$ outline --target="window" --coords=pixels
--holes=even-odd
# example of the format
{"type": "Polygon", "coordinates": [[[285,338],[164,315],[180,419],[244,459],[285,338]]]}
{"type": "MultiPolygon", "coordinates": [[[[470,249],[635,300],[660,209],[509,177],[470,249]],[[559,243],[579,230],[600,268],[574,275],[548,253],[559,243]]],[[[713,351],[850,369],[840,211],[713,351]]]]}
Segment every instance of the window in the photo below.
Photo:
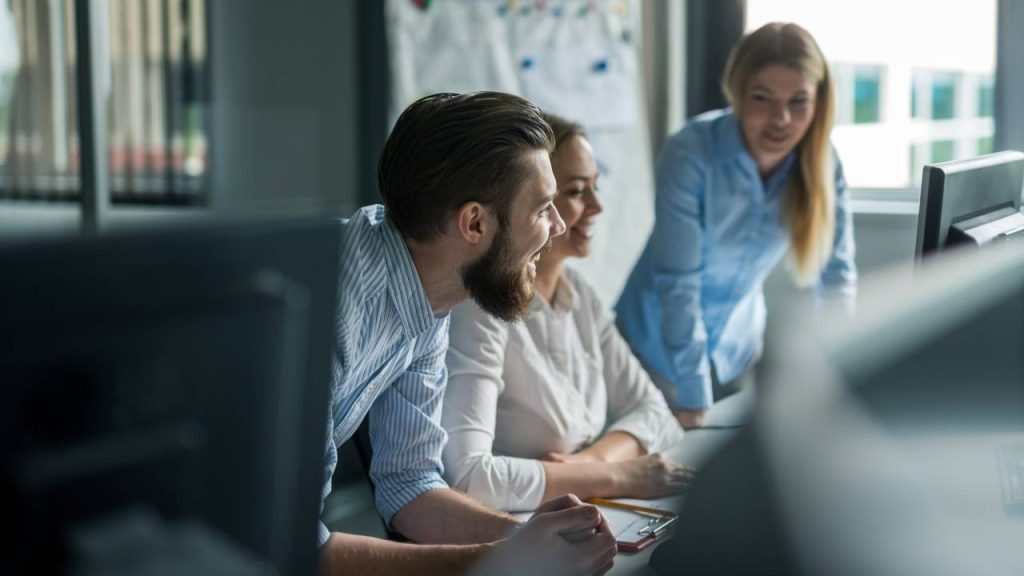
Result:
{"type": "Polygon", "coordinates": [[[930,117],[934,120],[942,120],[953,119],[956,115],[956,75],[949,73],[935,73],[931,75],[931,113],[930,117]]]}
{"type": "MultiPolygon", "coordinates": [[[[919,187],[925,164],[934,164],[972,155],[986,153],[978,151],[982,145],[981,141],[971,143],[971,146],[963,145],[969,149],[960,154],[957,148],[958,142],[954,140],[938,140],[919,143],[909,146],[909,179],[919,187]]],[[[991,148],[991,136],[988,141],[991,148]]]]}
{"type": "Polygon", "coordinates": [[[836,107],[835,124],[859,124],[878,123],[882,118],[881,88],[884,74],[882,66],[871,66],[833,62],[830,67],[835,80],[836,107]]]}
{"type": "MultiPolygon", "coordinates": [[[[207,97],[205,0],[106,0],[108,16],[105,29],[93,31],[109,47],[109,68],[95,72],[97,77],[110,84],[107,120],[111,202],[123,204],[193,204],[205,201],[207,97]]],[[[79,199],[79,166],[75,27],[74,0],[11,0],[0,3],[0,198],[71,201],[79,199]]]]}
{"type": "Polygon", "coordinates": [[[994,117],[994,80],[992,76],[985,76],[978,79],[978,92],[977,117],[994,117]]]}
{"type": "Polygon", "coordinates": [[[980,138],[976,141],[976,154],[980,155],[992,153],[994,149],[993,137],[992,136],[980,138]]]}
{"type": "Polygon", "coordinates": [[[910,179],[913,180],[918,177],[915,173],[920,174],[924,163],[918,150],[918,146],[912,144],[909,148],[910,154],[909,153],[910,179]]]}
{"type": "Polygon", "coordinates": [[[854,124],[875,123],[880,120],[880,85],[881,67],[861,67],[856,71],[853,97],[854,103],[854,124]]]}
{"type": "Polygon", "coordinates": [[[950,140],[945,140],[943,141],[936,141],[931,143],[930,150],[931,154],[930,163],[948,162],[954,159],[954,150],[955,142],[950,140]]]}
{"type": "Polygon", "coordinates": [[[911,118],[919,118],[921,114],[919,101],[920,97],[916,81],[911,84],[911,118]]]}
{"type": "Polygon", "coordinates": [[[996,57],[996,0],[980,0],[968,3],[951,0],[863,0],[854,4],[843,0],[746,0],[746,31],[772,21],[795,21],[809,30],[815,37],[829,62],[836,81],[836,123],[831,136],[843,163],[846,178],[852,188],[917,189],[920,185],[920,167],[944,158],[955,159],[976,154],[983,139],[991,139],[994,133],[992,94],[996,57]]]}

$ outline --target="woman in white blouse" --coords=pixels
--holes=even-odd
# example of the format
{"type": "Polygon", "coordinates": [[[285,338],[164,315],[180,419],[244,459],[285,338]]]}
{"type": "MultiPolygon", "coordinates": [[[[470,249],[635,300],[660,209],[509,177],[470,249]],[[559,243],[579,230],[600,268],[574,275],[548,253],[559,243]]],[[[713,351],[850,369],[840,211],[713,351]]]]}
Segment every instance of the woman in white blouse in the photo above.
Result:
{"type": "Polygon", "coordinates": [[[613,318],[580,276],[562,265],[567,257],[584,257],[589,253],[592,227],[602,208],[596,194],[598,171],[594,153],[580,126],[549,114],[545,116],[557,137],[551,160],[559,194],[554,202],[567,227],[567,233],[553,239],[551,248],[536,265],[535,293],[526,320],[509,324],[487,314],[469,300],[452,311],[447,362],[449,374],[441,421],[449,436],[443,457],[446,481],[490,506],[509,511],[531,510],[552,497],[572,492],[581,498],[600,497],[654,498],[682,490],[691,481],[694,470],[666,460],[658,453],[681,440],[683,433],[663,398],[616,329],[613,318]]]}

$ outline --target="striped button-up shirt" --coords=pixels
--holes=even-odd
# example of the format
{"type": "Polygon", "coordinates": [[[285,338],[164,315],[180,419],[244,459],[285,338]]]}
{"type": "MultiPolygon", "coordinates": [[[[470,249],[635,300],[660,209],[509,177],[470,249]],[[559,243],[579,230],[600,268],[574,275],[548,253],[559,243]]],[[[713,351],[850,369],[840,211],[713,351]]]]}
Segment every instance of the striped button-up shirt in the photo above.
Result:
{"type": "MultiPolygon", "coordinates": [[[[370,474],[376,486],[377,509],[388,523],[397,511],[427,491],[448,487],[442,478],[441,456],[447,435],[440,425],[440,412],[447,378],[445,355],[448,344],[448,314],[434,316],[405,243],[396,228],[386,218],[383,206],[368,206],[358,211],[345,225],[333,361],[332,388],[322,499],[330,493],[331,477],[337,462],[336,446],[352,436],[368,412],[371,441],[374,453],[370,474]]],[[[330,534],[321,522],[319,544],[324,545],[330,534]]]]}

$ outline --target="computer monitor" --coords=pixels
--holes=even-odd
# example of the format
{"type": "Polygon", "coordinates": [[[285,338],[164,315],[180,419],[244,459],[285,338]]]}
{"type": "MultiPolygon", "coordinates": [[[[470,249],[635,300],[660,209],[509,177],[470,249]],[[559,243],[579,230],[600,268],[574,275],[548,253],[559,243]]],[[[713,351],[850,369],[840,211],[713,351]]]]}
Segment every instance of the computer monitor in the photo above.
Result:
{"type": "Polygon", "coordinates": [[[788,323],[770,329],[753,422],[734,442],[703,466],[680,511],[683,521],[675,539],[657,549],[650,563],[665,573],[854,574],[1024,574],[1024,517],[1007,505],[1006,474],[999,455],[1005,448],[1024,447],[1024,245],[1009,242],[980,251],[952,251],[942,258],[925,259],[910,286],[900,268],[863,278],[856,318],[847,317],[844,311],[801,312],[797,305],[780,311],[788,323]]]}
{"type": "Polygon", "coordinates": [[[1020,212],[1022,191],[1024,187],[1024,152],[1004,151],[972,158],[924,166],[923,173],[916,250],[917,259],[957,244],[982,245],[1015,237],[1024,237],[1024,214],[1020,212]]]}
{"type": "Polygon", "coordinates": [[[333,218],[227,223],[93,238],[36,241],[0,246],[0,435],[0,507],[9,529],[0,547],[10,573],[66,573],[313,574],[317,568],[316,542],[341,228],[333,218]]]}

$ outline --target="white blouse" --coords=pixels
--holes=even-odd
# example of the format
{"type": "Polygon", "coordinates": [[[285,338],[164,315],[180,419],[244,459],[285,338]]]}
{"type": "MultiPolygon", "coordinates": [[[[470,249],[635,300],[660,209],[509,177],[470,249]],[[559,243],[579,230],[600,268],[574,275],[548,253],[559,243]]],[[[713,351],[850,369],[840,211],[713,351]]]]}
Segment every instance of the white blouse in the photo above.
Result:
{"type": "Polygon", "coordinates": [[[551,306],[535,294],[524,322],[506,323],[487,314],[473,302],[468,300],[452,311],[447,365],[449,374],[441,421],[449,436],[443,455],[445,481],[493,508],[512,511],[534,510],[541,502],[545,487],[545,474],[538,459],[550,452],[575,453],[614,429],[634,435],[648,453],[658,453],[682,439],[683,433],[662,396],[620,335],[611,316],[577,272],[564,268],[551,306]]]}

